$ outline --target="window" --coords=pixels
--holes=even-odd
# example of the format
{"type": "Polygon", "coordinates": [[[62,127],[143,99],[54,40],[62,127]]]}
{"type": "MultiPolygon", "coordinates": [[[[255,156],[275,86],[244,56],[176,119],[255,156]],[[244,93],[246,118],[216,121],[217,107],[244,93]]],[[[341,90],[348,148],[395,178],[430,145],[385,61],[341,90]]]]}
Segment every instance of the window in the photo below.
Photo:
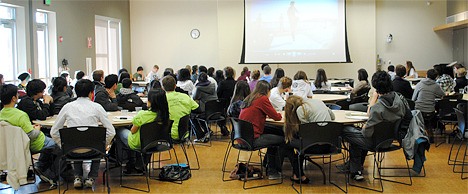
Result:
{"type": "Polygon", "coordinates": [[[0,63],[2,68],[1,72],[4,76],[4,80],[9,83],[14,83],[17,78],[18,73],[26,70],[26,55],[25,32],[25,28],[24,17],[20,17],[24,15],[24,8],[0,3],[0,63]]]}
{"type": "Polygon", "coordinates": [[[107,74],[117,74],[118,70],[122,67],[121,50],[121,27],[120,20],[101,16],[95,16],[95,24],[96,58],[96,69],[101,69],[107,74]]]}
{"type": "Polygon", "coordinates": [[[35,68],[36,70],[34,75],[43,80],[48,81],[52,77],[58,76],[57,55],[56,33],[55,18],[55,14],[56,13],[42,10],[37,10],[35,14],[35,18],[37,43],[37,62],[35,68]]]}

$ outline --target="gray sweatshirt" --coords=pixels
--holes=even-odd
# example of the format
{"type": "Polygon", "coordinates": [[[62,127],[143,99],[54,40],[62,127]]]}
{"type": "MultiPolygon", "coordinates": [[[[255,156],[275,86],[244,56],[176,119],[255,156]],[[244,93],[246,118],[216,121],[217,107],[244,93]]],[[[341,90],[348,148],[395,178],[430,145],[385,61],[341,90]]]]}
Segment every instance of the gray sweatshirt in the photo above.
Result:
{"type": "Polygon", "coordinates": [[[218,98],[216,92],[214,83],[210,83],[209,85],[205,86],[196,86],[195,90],[194,90],[192,98],[198,102],[200,106],[200,109],[203,113],[205,110],[205,103],[212,100],[218,100],[218,98]]]}
{"type": "Polygon", "coordinates": [[[316,99],[304,99],[304,104],[297,109],[297,115],[301,123],[319,122],[322,121],[331,121],[335,119],[335,116],[333,112],[327,107],[323,101],[316,99]]]}
{"type": "Polygon", "coordinates": [[[395,92],[390,92],[390,93],[383,95],[379,97],[377,103],[373,105],[370,109],[369,114],[369,118],[365,126],[362,131],[363,135],[368,138],[372,137],[374,130],[374,126],[382,122],[386,121],[391,122],[399,120],[405,115],[406,109],[403,101],[397,96],[395,92]]]}
{"type": "Polygon", "coordinates": [[[412,99],[415,103],[415,109],[419,110],[424,113],[430,113],[435,111],[435,99],[443,97],[445,94],[440,86],[433,80],[429,78],[425,78],[417,84],[413,94],[412,99]]]}

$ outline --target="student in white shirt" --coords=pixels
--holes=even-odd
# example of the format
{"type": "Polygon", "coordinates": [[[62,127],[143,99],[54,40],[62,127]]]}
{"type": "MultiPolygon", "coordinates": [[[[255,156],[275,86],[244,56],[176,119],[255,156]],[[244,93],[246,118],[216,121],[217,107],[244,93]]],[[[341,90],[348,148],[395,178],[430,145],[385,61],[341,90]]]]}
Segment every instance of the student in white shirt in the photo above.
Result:
{"type": "Polygon", "coordinates": [[[418,75],[411,61],[406,61],[406,64],[407,74],[405,78],[418,78],[418,75]]]}
{"type": "Polygon", "coordinates": [[[293,95],[298,96],[299,96],[305,99],[308,98],[312,98],[313,94],[311,84],[308,80],[306,73],[303,71],[299,71],[294,75],[294,79],[292,83],[292,91],[293,95]]]}
{"type": "Polygon", "coordinates": [[[158,65],[154,65],[152,69],[148,74],[146,77],[146,81],[149,82],[153,81],[154,80],[159,80],[159,75],[158,77],[157,73],[159,69],[159,66],[158,65]]]}
{"type": "Polygon", "coordinates": [[[278,84],[278,86],[272,89],[271,88],[269,99],[274,108],[278,111],[282,111],[286,103],[286,95],[283,93],[289,93],[291,90],[292,81],[291,78],[285,76],[281,78],[278,84]]]}
{"type": "Polygon", "coordinates": [[[183,68],[179,70],[177,77],[177,87],[179,87],[183,90],[189,93],[188,94],[190,97],[192,94],[192,92],[195,88],[195,86],[191,80],[189,70],[185,68],[183,68]]]}
{"type": "Polygon", "coordinates": [[[387,69],[388,70],[388,74],[390,75],[392,82],[394,80],[396,75],[395,71],[395,67],[393,65],[389,65],[387,69]]]}
{"type": "MultiPolygon", "coordinates": [[[[101,125],[106,128],[106,145],[110,145],[111,142],[116,133],[114,128],[108,117],[106,112],[103,107],[99,104],[91,101],[94,94],[94,84],[88,80],[82,79],[76,83],[75,90],[78,98],[74,101],[69,103],[64,106],[58,115],[50,133],[57,145],[61,145],[61,142],[59,130],[63,128],[66,121],[68,127],[88,126],[95,127],[99,126],[99,122],[103,124],[101,125]]],[[[91,168],[86,180],[84,182],[85,187],[92,187],[98,175],[100,160],[92,161],[91,168]]],[[[74,188],[81,188],[83,185],[82,179],[83,175],[83,171],[82,162],[75,162],[73,166],[75,175],[74,188]]],[[[83,157],[95,155],[94,151],[89,151],[84,153],[74,153],[73,155],[79,157],[83,157]]]]}

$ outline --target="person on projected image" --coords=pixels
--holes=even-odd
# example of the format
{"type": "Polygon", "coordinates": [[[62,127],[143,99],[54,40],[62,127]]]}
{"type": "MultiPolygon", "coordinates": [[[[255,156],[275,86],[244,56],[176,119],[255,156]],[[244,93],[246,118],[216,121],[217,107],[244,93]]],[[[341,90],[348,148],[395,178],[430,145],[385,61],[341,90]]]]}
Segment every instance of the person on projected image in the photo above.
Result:
{"type": "Polygon", "coordinates": [[[297,27],[297,24],[299,20],[299,18],[297,14],[299,13],[296,7],[295,6],[295,1],[291,1],[287,12],[288,14],[289,22],[290,26],[291,34],[293,41],[295,41],[295,35],[297,27]]]}

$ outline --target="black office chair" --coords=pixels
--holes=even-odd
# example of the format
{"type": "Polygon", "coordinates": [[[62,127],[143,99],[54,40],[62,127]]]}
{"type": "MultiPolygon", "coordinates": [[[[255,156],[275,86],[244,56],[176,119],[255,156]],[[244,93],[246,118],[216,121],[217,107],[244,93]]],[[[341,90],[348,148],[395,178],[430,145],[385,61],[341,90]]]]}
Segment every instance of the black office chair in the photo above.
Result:
{"type": "Polygon", "coordinates": [[[452,144],[449,155],[449,165],[453,165],[453,172],[457,173],[461,173],[461,179],[467,179],[468,177],[464,177],[465,170],[465,166],[468,165],[468,161],[466,161],[468,145],[468,136],[466,119],[466,115],[462,114],[464,113],[458,109],[454,109],[457,116],[458,124],[458,131],[452,144]],[[459,146],[455,155],[455,159],[451,159],[453,148],[457,139],[461,140],[459,146]],[[465,150],[463,156],[462,154],[463,159],[459,162],[458,157],[459,153],[464,141],[466,141],[465,150]],[[461,166],[461,171],[457,171],[455,166],[461,166]]]}
{"type": "Polygon", "coordinates": [[[182,151],[183,151],[186,158],[186,160],[191,170],[198,170],[200,169],[200,165],[197,153],[194,145],[189,136],[190,130],[189,131],[190,123],[190,115],[187,115],[179,119],[178,128],[179,139],[175,140],[173,138],[173,144],[177,144],[181,146],[182,151]],[[189,159],[187,153],[187,149],[185,146],[186,144],[188,148],[191,144],[194,152],[194,154],[196,158],[197,166],[196,168],[192,168],[190,164],[189,159]]]}
{"type": "MultiPolygon", "coordinates": [[[[300,157],[303,156],[310,162],[317,166],[322,172],[325,185],[326,178],[324,170],[321,166],[314,162],[310,157],[318,156],[329,159],[329,168],[328,181],[334,185],[342,191],[348,193],[347,182],[346,183],[345,189],[342,188],[335,183],[331,181],[331,175],[332,155],[341,154],[343,162],[345,158],[344,155],[341,151],[341,144],[342,140],[340,135],[343,128],[343,124],[339,123],[329,122],[313,122],[313,123],[300,124],[298,134],[300,143],[300,147],[298,150],[298,155],[299,167],[300,165],[300,157]],[[319,147],[323,148],[329,146],[329,150],[321,150],[319,153],[312,151],[315,148],[319,147]]],[[[298,191],[294,186],[294,181],[292,184],[293,189],[298,193],[302,193],[302,179],[300,178],[300,190],[298,191]]],[[[300,170],[298,177],[303,177],[300,170]]],[[[344,180],[347,181],[347,177],[344,173],[344,180]]]]}
{"type": "MultiPolygon", "coordinates": [[[[226,110],[225,106],[227,102],[222,99],[217,99],[219,100],[214,100],[206,102],[205,105],[205,111],[203,116],[201,116],[197,117],[197,121],[199,122],[200,126],[203,124],[205,125],[207,130],[210,130],[210,125],[219,121],[226,121],[226,110]]],[[[212,141],[211,143],[212,138],[210,138],[209,145],[207,146],[211,147],[212,145],[212,141]]],[[[210,133],[210,131],[207,132],[210,133]]]]}
{"type": "MultiPolygon", "coordinates": [[[[444,98],[442,99],[437,101],[438,112],[437,115],[438,124],[442,124],[442,126],[438,126],[441,130],[441,134],[443,135],[447,134],[445,132],[445,125],[449,124],[453,126],[452,129],[453,131],[455,128],[456,123],[457,125],[457,119],[454,110],[457,106],[460,101],[456,99],[448,98],[444,98]]],[[[442,140],[438,145],[437,143],[436,147],[440,146],[440,145],[445,142],[442,140]]],[[[450,138],[450,136],[447,137],[450,138]]]]}
{"type": "MultiPolygon", "coordinates": [[[[249,158],[246,162],[246,169],[249,169],[249,165],[252,165],[250,161],[252,156],[253,152],[257,151],[261,162],[262,160],[262,155],[260,152],[260,150],[271,146],[259,147],[254,147],[254,131],[252,123],[242,120],[235,118],[231,118],[232,127],[231,140],[228,144],[224,158],[222,169],[223,173],[222,178],[223,181],[229,181],[234,179],[225,179],[225,173],[230,171],[226,171],[226,167],[230,152],[232,148],[239,150],[237,158],[236,163],[240,163],[239,157],[240,151],[250,152],[249,158]]],[[[281,178],[280,182],[249,187],[246,187],[246,182],[249,180],[248,173],[244,173],[246,177],[241,177],[243,180],[243,189],[245,190],[249,189],[275,185],[282,184],[283,182],[283,178],[281,178]]],[[[253,165],[257,165],[260,166],[262,174],[259,178],[263,178],[263,165],[260,163],[254,163],[253,165]]],[[[279,148],[277,156],[279,160],[279,148]]]]}
{"type": "MultiPolygon", "coordinates": [[[[149,169],[145,162],[145,155],[151,155],[151,158],[154,158],[153,153],[159,153],[166,151],[173,150],[176,158],[176,162],[179,166],[179,163],[175,149],[173,148],[172,139],[170,134],[173,121],[171,120],[166,124],[158,123],[156,121],[142,125],[139,130],[140,130],[140,136],[141,150],[132,150],[139,153],[144,168],[146,172],[145,175],[147,187],[147,190],[144,190],[127,186],[123,184],[122,178],[123,170],[122,165],[120,172],[120,186],[126,188],[146,192],[150,192],[149,179],[150,175],[150,168],[153,170],[153,163],[156,161],[150,161],[150,167],[149,169]]],[[[161,155],[159,154],[159,161],[161,160],[161,155]]],[[[182,179],[181,181],[176,183],[182,184],[182,179]]],[[[159,169],[161,169],[160,162],[159,162],[159,169]]]]}
{"type": "MultiPolygon", "coordinates": [[[[93,160],[99,160],[104,159],[106,164],[106,169],[108,169],[108,159],[106,153],[106,128],[100,127],[90,127],[85,126],[81,127],[65,128],[59,130],[60,135],[62,152],[62,156],[59,163],[59,169],[62,169],[61,165],[61,161],[64,160],[68,163],[69,162],[75,162],[79,161],[83,162],[93,160]],[[82,149],[87,149],[96,154],[86,157],[75,157],[71,154],[77,150],[82,149]]],[[[107,186],[107,192],[110,193],[109,178],[109,173],[105,173],[105,182],[107,186]]],[[[60,185],[58,185],[58,191],[60,194],[60,185]]],[[[66,189],[64,193],[68,190],[68,181],[66,189]]],[[[56,171],[59,172],[59,170],[56,171]]]]}
{"type": "Polygon", "coordinates": [[[380,184],[380,190],[378,189],[370,188],[359,185],[351,184],[349,185],[369,190],[380,192],[384,192],[383,181],[387,181],[395,183],[402,184],[410,186],[412,185],[412,177],[408,161],[406,158],[404,151],[401,146],[393,143],[397,141],[397,132],[399,127],[400,121],[396,121],[394,122],[382,122],[374,126],[374,132],[372,136],[373,150],[369,151],[374,152],[374,157],[373,178],[379,180],[380,184]],[[401,149],[403,157],[406,163],[406,167],[382,167],[382,163],[385,157],[385,153],[399,150],[401,149]],[[394,169],[407,170],[409,175],[399,175],[391,176],[382,174],[381,170],[386,169],[394,169]],[[409,177],[409,183],[401,182],[393,180],[386,179],[382,177],[409,177]],[[376,169],[378,176],[375,175],[376,169]]]}

